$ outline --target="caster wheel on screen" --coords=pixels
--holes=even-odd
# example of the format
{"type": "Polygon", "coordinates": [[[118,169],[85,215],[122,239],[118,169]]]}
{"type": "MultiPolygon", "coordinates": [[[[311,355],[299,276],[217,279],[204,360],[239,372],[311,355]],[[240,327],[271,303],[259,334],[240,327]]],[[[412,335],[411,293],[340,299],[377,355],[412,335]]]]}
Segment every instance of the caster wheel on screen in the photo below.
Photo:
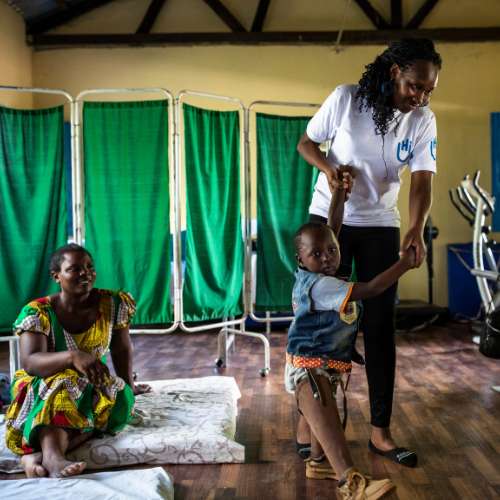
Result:
{"type": "Polygon", "coordinates": [[[224,367],[225,364],[223,360],[219,358],[215,360],[215,365],[217,368],[221,368],[224,367]]]}
{"type": "Polygon", "coordinates": [[[260,370],[259,373],[261,377],[265,377],[269,374],[270,370],[268,368],[264,368],[260,370]]]}

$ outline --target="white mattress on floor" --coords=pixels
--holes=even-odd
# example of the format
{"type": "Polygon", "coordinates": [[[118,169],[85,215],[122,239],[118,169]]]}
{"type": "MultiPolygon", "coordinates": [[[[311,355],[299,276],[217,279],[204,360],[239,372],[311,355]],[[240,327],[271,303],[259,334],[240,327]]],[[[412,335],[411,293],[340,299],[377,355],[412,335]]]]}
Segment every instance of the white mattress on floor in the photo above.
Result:
{"type": "Polygon", "coordinates": [[[174,491],[172,478],[160,467],[141,470],[132,470],[112,472],[102,472],[60,479],[49,478],[26,479],[2,481],[0,485],[0,497],[4,500],[39,500],[44,497],[53,500],[66,500],[70,498],[77,500],[96,500],[174,500],[174,491]]]}
{"type": "MultiPolygon", "coordinates": [[[[136,398],[136,408],[142,417],[142,422],[127,426],[123,431],[115,436],[108,436],[88,441],[68,456],[69,459],[86,461],[88,469],[98,469],[139,464],[165,464],[240,463],[244,461],[244,446],[234,441],[236,428],[237,402],[241,395],[235,380],[231,377],[212,376],[200,378],[166,380],[146,382],[153,387],[153,392],[136,398]]],[[[0,425],[0,471],[10,473],[22,471],[19,458],[6,448],[4,439],[5,425],[0,425]]]]}

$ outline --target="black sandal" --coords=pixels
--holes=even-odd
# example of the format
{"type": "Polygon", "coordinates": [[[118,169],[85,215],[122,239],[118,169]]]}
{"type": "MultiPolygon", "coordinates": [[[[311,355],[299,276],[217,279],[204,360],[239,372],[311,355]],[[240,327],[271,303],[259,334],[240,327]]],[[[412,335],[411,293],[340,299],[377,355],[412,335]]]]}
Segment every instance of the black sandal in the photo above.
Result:
{"type": "Polygon", "coordinates": [[[416,452],[408,450],[407,448],[400,447],[385,451],[379,449],[369,440],[368,446],[370,450],[374,453],[384,457],[398,464],[403,465],[407,467],[413,468],[417,466],[418,462],[418,457],[416,452]]]}
{"type": "Polygon", "coordinates": [[[311,449],[311,443],[300,443],[296,441],[296,450],[299,456],[304,460],[310,457],[311,449]]]}

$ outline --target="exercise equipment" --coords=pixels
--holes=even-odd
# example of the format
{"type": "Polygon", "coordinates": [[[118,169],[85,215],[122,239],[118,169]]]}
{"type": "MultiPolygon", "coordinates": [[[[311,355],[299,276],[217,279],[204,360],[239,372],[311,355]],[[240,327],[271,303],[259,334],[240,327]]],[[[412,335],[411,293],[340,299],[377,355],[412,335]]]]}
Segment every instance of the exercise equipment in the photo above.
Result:
{"type": "MultiPolygon", "coordinates": [[[[483,188],[479,184],[480,172],[478,169],[472,179],[467,174],[456,189],[449,191],[450,199],[454,206],[473,228],[473,260],[474,266],[470,270],[471,274],[475,276],[482,302],[483,314],[484,321],[480,332],[479,345],[480,352],[488,357],[500,359],[500,294],[498,288],[500,277],[498,266],[492,250],[496,242],[487,238],[492,228],[486,224],[486,219],[493,216],[495,204],[495,199],[483,188]]],[[[500,392],[500,386],[492,386],[495,391],[500,392]]]]}
{"type": "Polygon", "coordinates": [[[473,268],[469,270],[475,276],[481,298],[483,310],[485,315],[493,312],[500,302],[500,297],[496,298],[498,272],[497,265],[492,249],[497,242],[488,239],[491,228],[486,222],[486,218],[493,214],[495,201],[479,184],[480,171],[476,171],[472,181],[467,174],[458,187],[449,191],[450,199],[452,203],[465,220],[473,227],[473,268]]]}

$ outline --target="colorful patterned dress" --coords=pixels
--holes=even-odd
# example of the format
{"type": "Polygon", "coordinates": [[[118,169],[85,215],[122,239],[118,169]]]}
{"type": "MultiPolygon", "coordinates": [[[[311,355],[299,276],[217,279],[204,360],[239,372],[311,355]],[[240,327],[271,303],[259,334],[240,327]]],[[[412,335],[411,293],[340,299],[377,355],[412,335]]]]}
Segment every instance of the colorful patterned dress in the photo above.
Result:
{"type": "MultiPolygon", "coordinates": [[[[120,377],[109,377],[102,386],[96,387],[84,376],[73,369],[66,369],[48,377],[30,376],[23,370],[17,371],[11,386],[12,400],[6,415],[6,444],[14,453],[23,455],[35,452],[40,448],[37,435],[41,426],[57,426],[87,432],[96,430],[111,433],[119,432],[129,421],[134,407],[134,397],[132,389],[120,377]]],[[[99,308],[96,321],[87,331],[77,334],[69,334],[59,324],[48,296],[33,301],[24,307],[14,324],[14,332],[19,335],[27,331],[48,336],[48,352],[58,352],[78,349],[102,358],[109,348],[113,331],[127,326],[135,311],[135,302],[129,294],[100,289],[95,289],[99,294],[99,308]]]]}

